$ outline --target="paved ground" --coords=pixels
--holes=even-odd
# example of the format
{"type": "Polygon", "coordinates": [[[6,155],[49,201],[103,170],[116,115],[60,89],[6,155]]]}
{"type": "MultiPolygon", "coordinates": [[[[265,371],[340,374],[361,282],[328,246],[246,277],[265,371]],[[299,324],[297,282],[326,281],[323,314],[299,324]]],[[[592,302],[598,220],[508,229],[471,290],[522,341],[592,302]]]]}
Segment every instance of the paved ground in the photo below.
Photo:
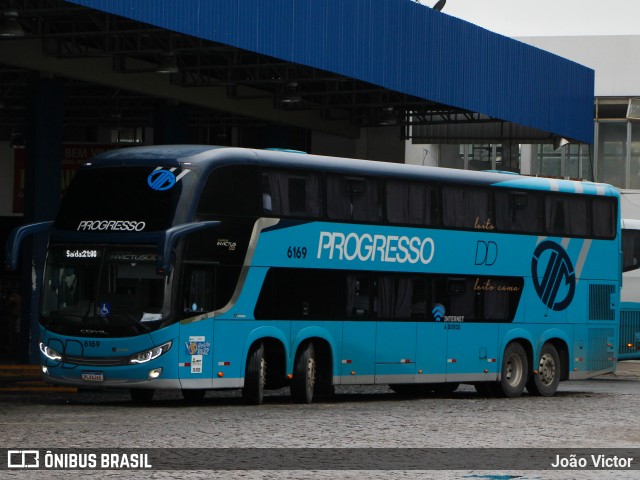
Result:
{"type": "MultiPolygon", "coordinates": [[[[178,391],[161,392],[150,406],[131,405],[126,392],[81,391],[77,393],[58,392],[31,394],[6,392],[0,395],[0,448],[127,448],[178,447],[183,448],[246,447],[273,448],[291,447],[344,448],[360,447],[413,448],[640,448],[640,362],[622,362],[615,373],[587,381],[562,383],[556,397],[542,398],[525,395],[517,399],[489,399],[478,396],[472,387],[462,386],[455,394],[438,398],[400,399],[384,386],[339,388],[336,397],[329,401],[307,405],[292,405],[285,391],[274,392],[261,407],[248,407],[241,404],[237,391],[210,392],[200,405],[190,405],[183,402],[178,391]]],[[[188,478],[306,478],[385,478],[487,478],[491,479],[602,478],[640,478],[640,471],[631,472],[481,471],[395,472],[322,470],[313,472],[297,471],[292,472],[274,471],[194,472],[176,471],[130,472],[20,472],[11,478],[188,478]]]]}

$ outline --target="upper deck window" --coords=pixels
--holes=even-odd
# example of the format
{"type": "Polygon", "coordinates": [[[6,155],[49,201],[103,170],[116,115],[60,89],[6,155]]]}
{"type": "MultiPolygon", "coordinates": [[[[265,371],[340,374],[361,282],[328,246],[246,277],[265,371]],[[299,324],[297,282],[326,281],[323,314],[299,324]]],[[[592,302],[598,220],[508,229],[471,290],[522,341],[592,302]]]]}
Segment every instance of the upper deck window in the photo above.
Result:
{"type": "Polygon", "coordinates": [[[615,201],[611,198],[594,198],[592,202],[592,216],[593,234],[597,237],[610,239],[615,237],[616,229],[616,214],[615,201]]]}
{"type": "Polygon", "coordinates": [[[376,179],[335,175],[327,175],[326,182],[327,216],[333,220],[349,220],[359,222],[379,222],[381,218],[381,208],[378,184],[376,179]]]}
{"type": "Polygon", "coordinates": [[[247,165],[222,166],[212,172],[202,192],[197,209],[198,215],[248,216],[257,216],[259,211],[259,197],[257,193],[260,188],[260,177],[258,168],[247,165]]]}
{"type": "Polygon", "coordinates": [[[542,224],[542,217],[540,205],[540,197],[532,192],[508,191],[495,191],[496,228],[500,231],[505,232],[515,232],[538,233],[543,231],[542,224]]]}
{"type": "Polygon", "coordinates": [[[279,171],[274,170],[264,172],[262,178],[262,205],[263,213],[275,216],[298,216],[316,218],[321,216],[322,210],[321,179],[320,175],[316,173],[279,171]]]}
{"type": "Polygon", "coordinates": [[[415,182],[409,182],[398,180],[390,180],[386,182],[386,207],[387,219],[391,223],[429,226],[435,224],[436,220],[434,195],[435,196],[434,188],[426,184],[415,182]]]}
{"type": "Polygon", "coordinates": [[[547,232],[551,234],[574,236],[589,236],[589,219],[587,198],[570,196],[553,195],[546,197],[545,202],[546,226],[547,232]]]}
{"type": "Polygon", "coordinates": [[[491,209],[491,197],[489,189],[476,188],[463,186],[443,186],[442,191],[443,213],[443,219],[444,225],[448,227],[471,228],[490,231],[495,229],[495,224],[491,209]]]}

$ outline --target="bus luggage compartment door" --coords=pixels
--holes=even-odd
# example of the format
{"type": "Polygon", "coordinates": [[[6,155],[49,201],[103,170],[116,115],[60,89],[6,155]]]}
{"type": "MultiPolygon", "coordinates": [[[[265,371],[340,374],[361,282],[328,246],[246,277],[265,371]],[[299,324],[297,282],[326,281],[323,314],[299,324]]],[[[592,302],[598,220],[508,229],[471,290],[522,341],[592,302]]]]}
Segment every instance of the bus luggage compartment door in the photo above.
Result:
{"type": "Polygon", "coordinates": [[[375,384],[394,383],[413,383],[416,370],[416,322],[395,322],[379,322],[377,326],[375,357],[375,384]]]}

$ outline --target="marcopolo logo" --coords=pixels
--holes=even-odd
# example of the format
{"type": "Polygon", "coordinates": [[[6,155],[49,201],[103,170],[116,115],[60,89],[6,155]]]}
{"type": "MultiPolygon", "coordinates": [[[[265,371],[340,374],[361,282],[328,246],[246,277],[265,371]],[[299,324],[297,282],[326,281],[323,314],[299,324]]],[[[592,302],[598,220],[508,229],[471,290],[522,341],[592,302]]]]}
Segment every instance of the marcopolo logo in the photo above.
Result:
{"type": "Polygon", "coordinates": [[[162,167],[158,167],[148,176],[147,181],[148,185],[154,190],[159,191],[164,191],[173,188],[177,182],[181,180],[184,176],[191,171],[187,169],[184,170],[176,176],[174,172],[178,169],[174,167],[167,170],[162,167]]]}
{"type": "Polygon", "coordinates": [[[552,310],[559,311],[566,309],[574,297],[576,284],[575,271],[572,263],[566,251],[559,245],[552,241],[544,241],[538,245],[534,253],[531,264],[533,281],[536,292],[544,304],[552,310]]]}

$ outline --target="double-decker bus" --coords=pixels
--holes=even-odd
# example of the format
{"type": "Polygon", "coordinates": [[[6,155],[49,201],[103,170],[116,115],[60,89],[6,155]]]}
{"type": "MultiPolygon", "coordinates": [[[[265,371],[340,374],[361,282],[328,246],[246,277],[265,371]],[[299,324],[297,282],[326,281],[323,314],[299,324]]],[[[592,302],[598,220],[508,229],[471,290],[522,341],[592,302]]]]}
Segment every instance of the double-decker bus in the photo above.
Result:
{"type": "Polygon", "coordinates": [[[67,191],[54,223],[20,227],[8,245],[8,261],[15,264],[20,239],[32,232],[49,228],[48,251],[42,286],[39,335],[43,378],[57,384],[130,388],[134,400],[150,400],[156,388],[179,388],[187,399],[200,399],[208,389],[242,389],[242,397],[248,404],[261,404],[265,390],[289,386],[294,402],[309,403],[316,396],[331,393],[336,384],[387,384],[400,394],[452,391],[461,383],[473,384],[483,394],[517,397],[525,390],[534,395],[553,396],[560,381],[585,378],[615,370],[621,276],[619,192],[607,185],[531,177],[495,172],[476,172],[327,157],[288,152],[205,146],[158,146],[116,150],[100,154],[80,169],[67,191]]]}

